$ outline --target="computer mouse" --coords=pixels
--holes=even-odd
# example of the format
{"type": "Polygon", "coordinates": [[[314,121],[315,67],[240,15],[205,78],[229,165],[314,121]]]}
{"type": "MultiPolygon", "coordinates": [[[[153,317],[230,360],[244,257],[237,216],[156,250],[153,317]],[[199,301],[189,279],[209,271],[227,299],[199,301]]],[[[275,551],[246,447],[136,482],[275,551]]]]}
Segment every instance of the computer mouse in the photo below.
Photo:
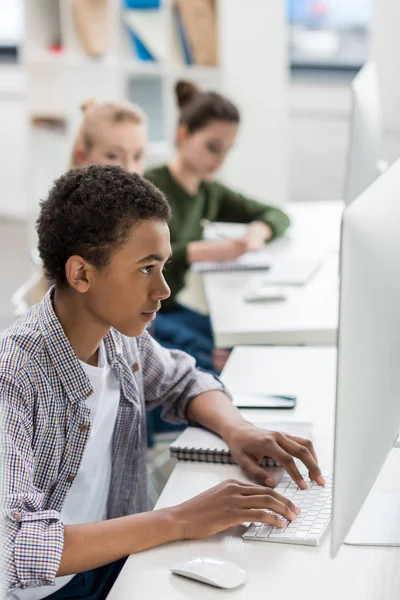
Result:
{"type": "Polygon", "coordinates": [[[275,301],[281,301],[286,300],[287,296],[285,292],[282,288],[274,287],[266,285],[261,287],[255,288],[251,288],[245,291],[243,298],[244,297],[245,302],[252,302],[275,301]]]}
{"type": "Polygon", "coordinates": [[[232,589],[237,587],[245,583],[247,576],[245,570],[233,563],[223,559],[211,557],[200,556],[184,560],[180,562],[170,569],[175,574],[202,582],[219,588],[232,589]]]}

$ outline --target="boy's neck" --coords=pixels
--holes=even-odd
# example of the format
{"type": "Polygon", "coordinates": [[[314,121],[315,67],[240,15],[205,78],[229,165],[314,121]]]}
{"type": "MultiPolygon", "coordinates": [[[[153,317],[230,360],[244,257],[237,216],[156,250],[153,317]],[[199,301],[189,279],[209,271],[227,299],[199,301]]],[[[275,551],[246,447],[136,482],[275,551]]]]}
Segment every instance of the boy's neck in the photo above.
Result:
{"type": "Polygon", "coordinates": [[[56,287],[54,295],[54,311],[73,349],[81,361],[94,366],[98,365],[98,349],[103,339],[107,334],[110,329],[95,321],[93,316],[87,309],[84,303],[84,294],[80,294],[69,288],[60,288],[56,287]]]}
{"type": "Polygon", "coordinates": [[[180,186],[184,188],[189,194],[194,195],[198,193],[201,182],[200,177],[191,169],[187,167],[179,153],[178,152],[170,162],[169,161],[168,167],[170,171],[174,178],[180,186]]]}

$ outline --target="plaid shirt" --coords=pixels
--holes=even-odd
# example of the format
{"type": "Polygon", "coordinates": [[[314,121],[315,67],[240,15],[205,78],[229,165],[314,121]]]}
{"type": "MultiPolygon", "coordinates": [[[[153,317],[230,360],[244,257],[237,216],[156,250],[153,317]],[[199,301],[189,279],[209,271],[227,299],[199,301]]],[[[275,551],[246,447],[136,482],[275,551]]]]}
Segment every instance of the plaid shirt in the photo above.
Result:
{"type": "MultiPolygon", "coordinates": [[[[94,391],[54,312],[51,289],[42,302],[35,306],[0,336],[0,403],[2,422],[1,451],[2,469],[0,486],[2,519],[5,529],[3,544],[7,590],[53,584],[63,551],[63,528],[60,513],[68,491],[79,469],[90,431],[90,412],[85,401],[94,391]]],[[[128,338],[112,329],[104,339],[109,362],[119,378],[121,391],[118,413],[113,437],[112,472],[107,508],[108,519],[147,510],[146,441],[145,411],[162,403],[164,418],[173,423],[186,423],[186,413],[189,402],[204,391],[224,388],[212,375],[195,369],[193,359],[183,352],[165,350],[146,333],[138,338],[128,338]]]]}

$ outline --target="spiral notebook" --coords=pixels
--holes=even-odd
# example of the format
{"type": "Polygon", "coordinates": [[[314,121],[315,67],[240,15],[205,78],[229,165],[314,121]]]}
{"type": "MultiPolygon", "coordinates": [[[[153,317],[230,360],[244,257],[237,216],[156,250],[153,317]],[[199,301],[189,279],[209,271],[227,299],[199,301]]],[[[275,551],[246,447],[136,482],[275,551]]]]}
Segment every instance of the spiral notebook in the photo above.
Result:
{"type": "Polygon", "coordinates": [[[193,263],[192,266],[192,270],[197,273],[218,272],[237,271],[260,270],[268,270],[271,265],[271,260],[269,256],[266,252],[249,252],[232,261],[208,261],[193,263]]]}
{"type": "MultiPolygon", "coordinates": [[[[216,463],[231,464],[235,464],[227,445],[220,437],[208,430],[198,427],[189,426],[170,446],[170,456],[179,460],[188,461],[216,463]]],[[[306,422],[264,422],[255,424],[259,427],[270,430],[278,431],[303,438],[310,439],[312,431],[312,423],[306,422]]],[[[261,463],[262,466],[276,466],[276,461],[266,456],[261,463]]]]}

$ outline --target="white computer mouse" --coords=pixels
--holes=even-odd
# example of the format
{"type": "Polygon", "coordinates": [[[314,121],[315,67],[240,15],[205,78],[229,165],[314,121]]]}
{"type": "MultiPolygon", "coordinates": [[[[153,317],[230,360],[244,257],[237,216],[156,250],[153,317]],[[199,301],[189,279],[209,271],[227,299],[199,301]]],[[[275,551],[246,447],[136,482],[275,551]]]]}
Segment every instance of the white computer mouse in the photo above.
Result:
{"type": "Polygon", "coordinates": [[[243,298],[247,302],[255,302],[272,301],[270,302],[279,301],[283,301],[287,299],[287,295],[285,291],[281,288],[265,285],[266,286],[252,287],[245,291],[243,298]]]}
{"type": "Polygon", "coordinates": [[[175,574],[202,582],[219,588],[232,589],[242,585],[247,580],[247,575],[244,569],[229,561],[218,558],[210,557],[200,556],[184,560],[172,567],[171,571],[175,574]]]}

